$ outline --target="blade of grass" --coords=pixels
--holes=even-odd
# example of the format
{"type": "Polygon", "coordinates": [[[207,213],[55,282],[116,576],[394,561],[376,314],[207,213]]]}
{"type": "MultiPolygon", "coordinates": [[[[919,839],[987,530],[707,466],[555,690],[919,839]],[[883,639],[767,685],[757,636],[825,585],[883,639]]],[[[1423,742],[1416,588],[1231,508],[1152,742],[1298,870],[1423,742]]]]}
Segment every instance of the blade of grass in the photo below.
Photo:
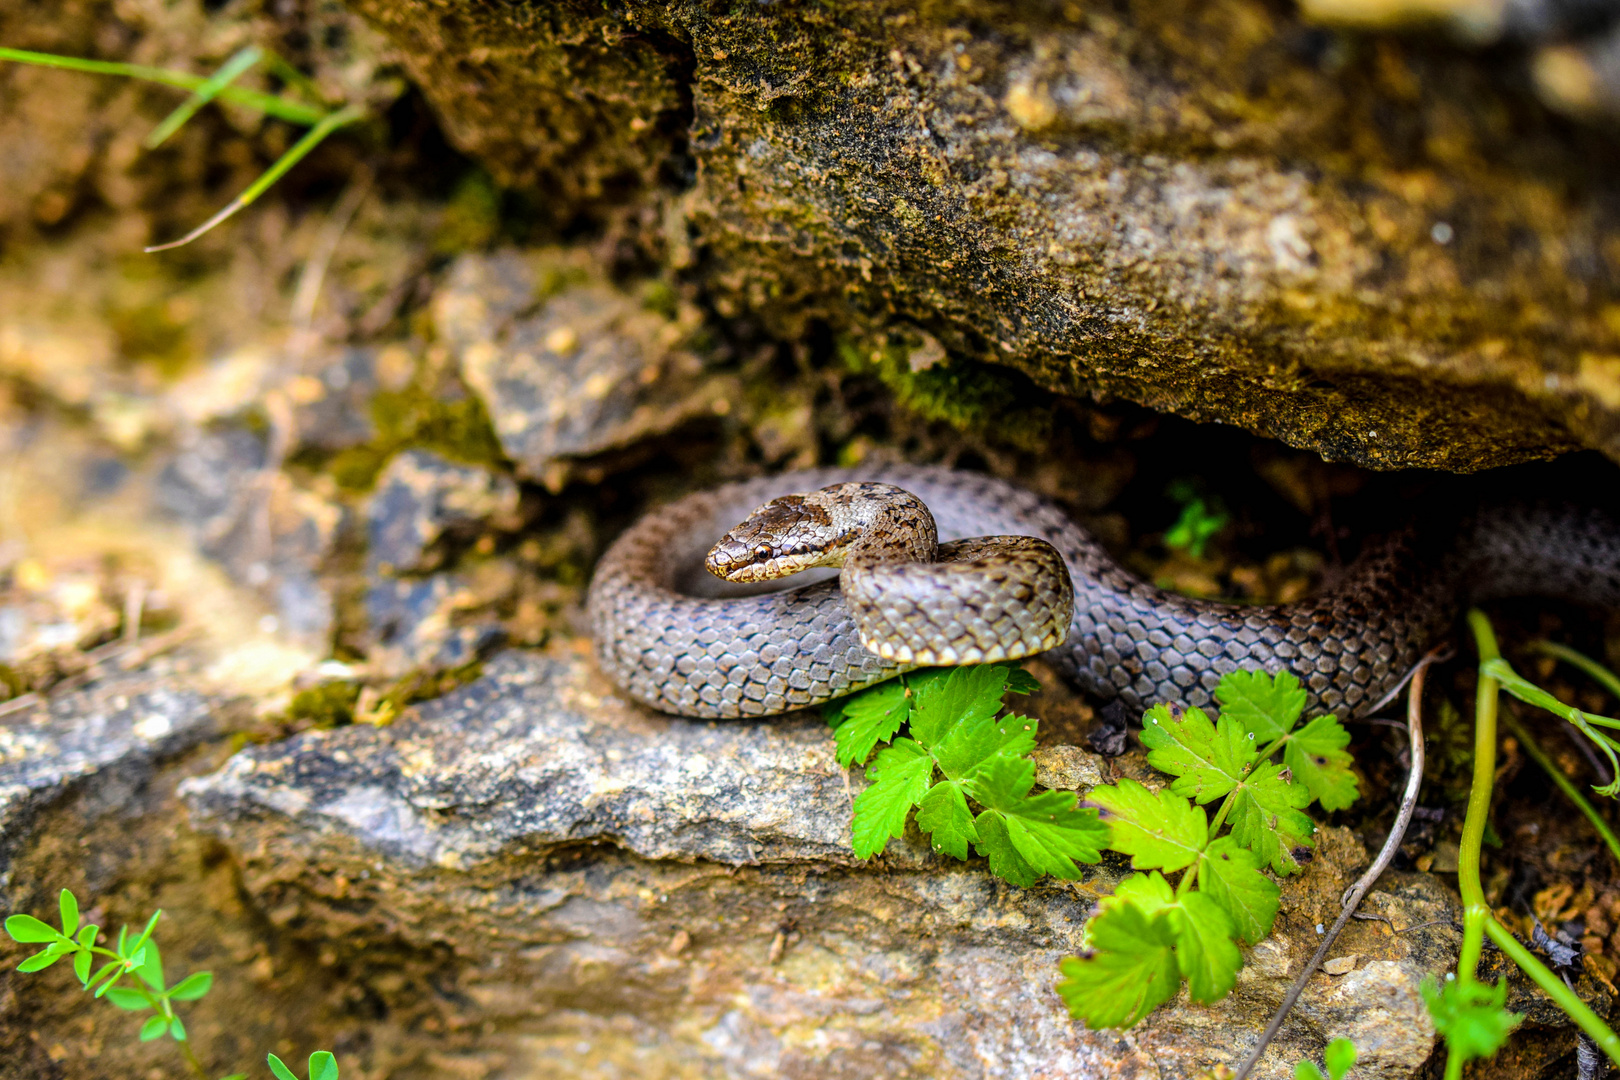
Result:
{"type": "Polygon", "coordinates": [[[169,250],[192,242],[250,204],[329,135],[338,129],[363,117],[366,111],[358,105],[350,105],[324,117],[251,185],[222,209],[189,233],[176,240],[143,248],[148,253],[169,250]]]}
{"type": "MultiPolygon", "coordinates": [[[[0,47],[0,59],[40,66],[140,79],[195,92],[209,81],[208,77],[152,66],[93,60],[0,47]]],[[[317,125],[328,114],[321,108],[287,100],[271,94],[227,84],[215,93],[218,99],[260,111],[273,117],[303,126],[317,125]]]]}
{"type": "Polygon", "coordinates": [[[1620,864],[1620,839],[1570,779],[1547,755],[1525,727],[1510,714],[1504,714],[1503,719],[1506,726],[1510,729],[1526,752],[1548,775],[1556,785],[1587,818],[1605,842],[1615,859],[1620,864]]]}
{"type": "Polygon", "coordinates": [[[1603,686],[1611,696],[1620,699],[1620,677],[1599,662],[1571,648],[1550,641],[1539,641],[1531,644],[1530,648],[1541,653],[1566,662],[1578,668],[1603,686]]]}
{"type": "Polygon", "coordinates": [[[149,135],[143,144],[147,150],[156,149],[190,119],[203,106],[209,103],[223,90],[262,58],[263,52],[256,46],[250,45],[238,51],[212,76],[193,92],[189,98],[170,113],[149,135]]]}

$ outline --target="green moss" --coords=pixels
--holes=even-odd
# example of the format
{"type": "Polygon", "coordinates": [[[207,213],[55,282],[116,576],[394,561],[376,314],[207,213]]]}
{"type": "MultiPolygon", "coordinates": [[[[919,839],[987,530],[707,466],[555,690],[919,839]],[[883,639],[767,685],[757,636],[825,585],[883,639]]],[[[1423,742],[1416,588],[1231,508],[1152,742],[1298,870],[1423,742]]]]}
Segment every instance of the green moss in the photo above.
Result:
{"type": "Polygon", "coordinates": [[[1052,410],[1041,403],[1032,382],[1016,372],[949,355],[935,360],[918,370],[913,370],[912,357],[925,349],[918,341],[891,337],[876,347],[846,339],[837,346],[845,368],[856,373],[874,375],[894,393],[897,402],[928,420],[943,421],[961,430],[989,436],[1022,449],[1039,450],[1051,435],[1052,410]]]}
{"type": "Polygon", "coordinates": [[[444,211],[433,244],[435,251],[442,255],[483,249],[489,246],[501,232],[501,197],[490,177],[482,170],[473,170],[458,183],[444,211]]]}
{"type": "Polygon", "coordinates": [[[342,488],[353,491],[368,491],[387,462],[401,449],[420,447],[467,464],[501,466],[506,461],[481,400],[471,394],[452,399],[436,396],[419,384],[413,384],[400,391],[379,391],[371,401],[372,418],[378,434],[372,442],[340,451],[323,464],[342,488]]]}
{"type": "Polygon", "coordinates": [[[358,682],[336,681],[323,684],[300,692],[294,696],[286,711],[285,722],[289,725],[326,729],[344,726],[353,723],[355,705],[362,690],[358,682]]]}

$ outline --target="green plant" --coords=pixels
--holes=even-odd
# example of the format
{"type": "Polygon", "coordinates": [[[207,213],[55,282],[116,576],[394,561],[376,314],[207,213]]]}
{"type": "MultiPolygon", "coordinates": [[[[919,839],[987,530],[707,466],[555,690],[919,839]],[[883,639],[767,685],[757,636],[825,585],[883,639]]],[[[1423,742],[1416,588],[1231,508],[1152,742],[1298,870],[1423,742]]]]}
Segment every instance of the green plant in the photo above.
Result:
{"type": "Polygon", "coordinates": [[[1356,1046],[1349,1039],[1337,1038],[1328,1044],[1324,1051],[1323,1062],[1327,1070],[1326,1075],[1311,1061],[1301,1061],[1296,1065],[1295,1080],[1342,1080],[1357,1060],[1356,1046]]]}
{"type": "MultiPolygon", "coordinates": [[[[175,1003],[199,1001],[212,989],[212,973],[195,972],[171,986],[167,984],[159,947],[152,935],[163,912],[154,912],[139,934],[132,935],[127,925],[120,930],[111,949],[99,945],[100,928],[81,924],[79,904],[73,892],[63,889],[59,895],[60,930],[29,914],[17,913],[7,916],[4,925],[9,937],[21,944],[42,944],[45,948],[23,960],[16,970],[25,973],[41,972],[67,957],[83,989],[125,1011],[154,1013],[139,1028],[138,1037],[143,1043],[167,1036],[177,1044],[191,1072],[201,1080],[209,1075],[192,1049],[186,1028],[175,1008],[175,1003]],[[96,969],[97,957],[106,962],[96,969]]],[[[310,1057],[310,1080],[337,1080],[337,1067],[331,1055],[323,1051],[310,1057]],[[316,1072],[317,1058],[322,1071],[316,1072]]],[[[281,1080],[291,1080],[291,1075],[273,1054],[269,1055],[270,1069],[281,1080]]],[[[237,1073],[222,1080],[243,1080],[245,1073],[237,1073]]]]}
{"type": "Polygon", "coordinates": [[[1166,490],[1166,495],[1181,507],[1177,521],[1163,534],[1163,542],[1168,547],[1186,552],[1195,559],[1201,559],[1205,556],[1208,544],[1230,523],[1231,517],[1220,497],[1207,497],[1200,493],[1199,485],[1193,481],[1184,479],[1172,482],[1166,490]]]}
{"type": "Polygon", "coordinates": [[[1240,943],[1254,943],[1270,932],[1281,892],[1263,870],[1284,874],[1298,870],[1294,851],[1311,846],[1315,825],[1302,809],[1316,800],[1329,810],[1346,807],[1358,797],[1344,730],[1334,717],[1318,717],[1298,727],[1307,695],[1291,674],[1232,673],[1219,683],[1220,718],[1156,705],[1145,716],[1143,739],[1150,765],[1171,777],[1169,787],[1155,791],[1129,778],[1092,789],[1083,808],[1072,792],[1033,792],[1036,721],[1002,711],[1004,694],[1031,691],[1035,681],[1011,664],[914,672],[829,706],[839,761],[846,765],[865,762],[871,785],[855,800],[852,834],[856,854],[868,858],[904,832],[910,812],[937,852],[965,859],[970,845],[989,860],[992,873],[1023,887],[1044,875],[1073,879],[1107,847],[1131,856],[1135,870],[1100,906],[1087,928],[1088,955],[1064,960],[1060,991],[1072,1013],[1094,1028],[1132,1026],[1187,981],[1195,1001],[1211,1002],[1230,992],[1241,964],[1240,943]],[[1201,806],[1218,800],[1213,821],[1201,806]],[[895,737],[909,723],[909,737],[895,737]]]}
{"type": "Polygon", "coordinates": [[[177,240],[146,247],[145,252],[156,252],[188,244],[249,205],[336,130],[365,118],[366,109],[354,104],[329,109],[308,79],[280,58],[252,45],[236,52],[210,77],[165,68],[87,59],[0,47],[0,59],[33,65],[139,79],[190,91],[190,95],[159,124],[144,142],[148,150],[161,145],[205,105],[217,98],[310,129],[238,196],[196,228],[177,240]],[[234,80],[267,58],[273,73],[309,101],[234,86],[234,80]]]}
{"type": "MultiPolygon", "coordinates": [[[[307,1066],[307,1080],[338,1080],[339,1070],[334,1056],[328,1051],[318,1051],[310,1055],[307,1066]]],[[[297,1076],[275,1054],[271,1053],[267,1055],[267,1063],[277,1080],[298,1080],[297,1076]]]]}
{"type": "MultiPolygon", "coordinates": [[[[1475,706],[1474,768],[1458,858],[1458,885],[1464,905],[1464,935],[1455,975],[1448,974],[1444,985],[1431,978],[1423,987],[1425,1003],[1448,1048],[1446,1079],[1457,1080],[1467,1060],[1495,1055],[1521,1018],[1505,1008],[1506,984],[1485,985],[1477,980],[1478,963],[1487,937],[1565,1012],[1615,1063],[1620,1064],[1620,1039],[1567,984],[1550,970],[1496,918],[1486,898],[1480,874],[1481,847],[1486,833],[1495,779],[1498,705],[1500,690],[1559,715],[1595,740],[1613,762],[1612,744],[1593,730],[1593,726],[1620,727],[1620,722],[1575,710],[1522,678],[1501,658],[1494,631],[1484,613],[1474,610],[1467,617],[1480,659],[1475,706]]],[[[1602,820],[1566,778],[1559,786],[1594,822],[1602,820]]],[[[1602,794],[1614,794],[1615,784],[1593,789],[1602,794]]],[[[1605,686],[1617,685],[1612,674],[1603,671],[1605,686]]],[[[1593,674],[1594,661],[1576,665],[1593,674]]],[[[1533,757],[1551,767],[1538,748],[1533,757]]],[[[1612,832],[1601,830],[1615,851],[1612,832]]]]}

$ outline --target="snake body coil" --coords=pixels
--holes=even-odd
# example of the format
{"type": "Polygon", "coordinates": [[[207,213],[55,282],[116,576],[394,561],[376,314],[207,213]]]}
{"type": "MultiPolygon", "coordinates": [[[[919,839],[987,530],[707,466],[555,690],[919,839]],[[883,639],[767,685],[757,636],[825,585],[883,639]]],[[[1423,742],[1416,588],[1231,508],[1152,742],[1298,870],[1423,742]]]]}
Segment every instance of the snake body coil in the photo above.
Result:
{"type": "MultiPolygon", "coordinates": [[[[1443,538],[1413,527],[1371,543],[1329,589],[1296,605],[1248,606],[1187,598],[1159,590],[1121,568],[1095,540],[1040,497],[994,478],[937,467],[894,465],[868,468],[813,470],[740,483],[688,496],[641,519],[612,545],[599,564],[587,600],[601,666],[632,698],[669,713],[710,718],[771,715],[840,697],[918,664],[886,659],[863,645],[852,601],[868,623],[878,602],[831,579],[760,595],[705,574],[703,558],[716,541],[771,498],[845,484],[890,485],[914,496],[931,511],[944,556],[999,565],[1012,553],[953,544],[968,538],[1035,537],[1057,551],[1073,584],[1073,608],[1066,638],[1045,655],[1086,690],[1136,707],[1159,701],[1206,706],[1222,674],[1239,669],[1294,672],[1310,693],[1309,707],[1349,716],[1367,710],[1395,686],[1413,661],[1450,624],[1462,599],[1527,594],[1562,596],[1601,606],[1620,607],[1620,525],[1595,511],[1512,506],[1479,511],[1452,523],[1443,538]]],[[[1034,619],[1017,604],[1010,610],[959,583],[949,604],[960,606],[965,620],[1034,619]]]]}

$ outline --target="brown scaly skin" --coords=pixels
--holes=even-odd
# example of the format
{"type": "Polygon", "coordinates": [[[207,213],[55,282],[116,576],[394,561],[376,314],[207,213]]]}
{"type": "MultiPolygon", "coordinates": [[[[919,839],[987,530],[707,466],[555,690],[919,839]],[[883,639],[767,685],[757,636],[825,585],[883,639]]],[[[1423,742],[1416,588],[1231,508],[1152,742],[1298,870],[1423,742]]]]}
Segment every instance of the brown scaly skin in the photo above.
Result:
{"type": "MultiPolygon", "coordinates": [[[[1187,598],[1159,590],[1122,569],[1096,541],[1040,497],[991,477],[936,467],[896,465],[854,469],[822,469],[750,481],[692,495],[645,516],[612,545],[599,564],[587,600],[602,668],[634,699],[666,712],[712,718],[771,715],[840,697],[918,664],[886,660],[864,646],[846,592],[877,625],[881,599],[832,580],[759,596],[703,575],[700,560],[715,541],[769,499],[839,484],[893,485],[924,503],[937,523],[941,553],[994,574],[1007,563],[953,543],[967,537],[1024,536],[1042,539],[1059,553],[1074,587],[1074,606],[1066,640],[1046,655],[1086,690],[1137,707],[1157,701],[1206,706],[1220,677],[1231,670],[1291,670],[1311,693],[1308,708],[1347,716],[1363,714],[1398,684],[1406,669],[1451,622],[1463,597],[1535,594],[1562,596],[1601,606],[1620,606],[1620,525],[1593,510],[1523,507],[1482,510],[1446,528],[1445,544],[1412,527],[1371,543],[1330,589],[1294,605],[1248,606],[1187,598]]],[[[950,605],[982,603],[968,572],[917,564],[888,571],[913,604],[933,606],[932,618],[949,618],[950,605]]],[[[733,557],[747,561],[766,539],[743,530],[733,557]]],[[[800,543],[784,532],[784,549],[800,543]]],[[[1022,558],[1040,560],[1033,547],[1022,558]]]]}

